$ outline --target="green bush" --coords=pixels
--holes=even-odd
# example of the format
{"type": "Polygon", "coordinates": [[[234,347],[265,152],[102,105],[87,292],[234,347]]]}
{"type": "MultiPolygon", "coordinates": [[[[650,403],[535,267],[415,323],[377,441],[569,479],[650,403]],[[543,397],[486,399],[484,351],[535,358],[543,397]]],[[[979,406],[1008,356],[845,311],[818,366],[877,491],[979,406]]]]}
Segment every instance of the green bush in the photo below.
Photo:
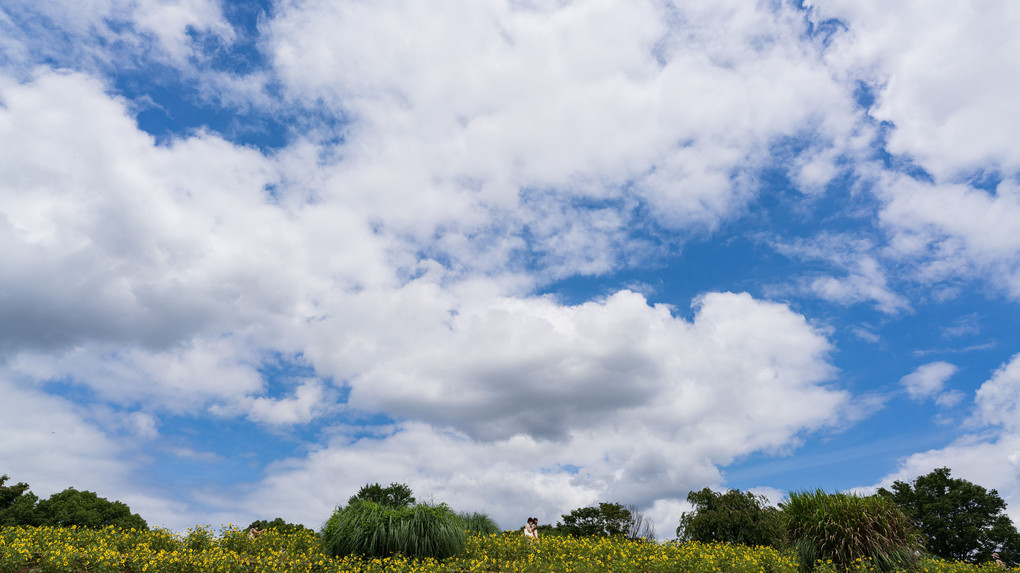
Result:
{"type": "Polygon", "coordinates": [[[471,534],[480,534],[484,535],[497,534],[501,533],[502,531],[498,524],[490,517],[486,514],[477,512],[465,513],[458,514],[464,524],[464,528],[471,534]]]}
{"type": "Polygon", "coordinates": [[[779,509],[769,506],[766,497],[747,492],[731,489],[724,493],[717,493],[706,487],[702,491],[691,491],[686,499],[693,505],[694,511],[682,514],[676,533],[678,540],[686,541],[738,543],[749,546],[767,546],[780,547],[785,546],[785,533],[779,509]]]}
{"type": "Polygon", "coordinates": [[[90,491],[80,491],[73,488],[68,488],[38,503],[35,509],[35,514],[40,525],[63,527],[73,526],[98,529],[110,526],[125,529],[148,530],[147,522],[137,514],[132,514],[129,507],[124,503],[117,501],[112,502],[90,491]]]}
{"type": "Polygon", "coordinates": [[[893,502],[878,496],[865,497],[842,493],[828,494],[820,490],[792,493],[782,508],[789,535],[802,567],[806,571],[812,570],[818,561],[829,561],[838,569],[844,570],[862,559],[870,559],[880,570],[888,572],[897,569],[912,569],[916,563],[921,547],[918,537],[909,520],[893,502]]]}
{"type": "Polygon", "coordinates": [[[359,499],[345,507],[338,507],[323,527],[321,538],[324,552],[334,556],[358,555],[372,557],[385,557],[398,554],[414,558],[431,558],[442,559],[454,555],[463,549],[468,534],[461,519],[446,505],[417,504],[405,507],[387,507],[374,502],[359,499]]]}
{"type": "Polygon", "coordinates": [[[216,538],[214,534],[208,527],[199,525],[192,528],[188,528],[187,533],[183,541],[184,547],[192,551],[206,551],[213,547],[216,538]]]}
{"type": "Polygon", "coordinates": [[[286,522],[280,516],[271,521],[263,520],[253,521],[244,531],[249,531],[253,529],[257,529],[261,531],[275,530],[282,534],[291,534],[301,532],[307,530],[311,531],[310,529],[300,524],[294,524],[286,522]]]}

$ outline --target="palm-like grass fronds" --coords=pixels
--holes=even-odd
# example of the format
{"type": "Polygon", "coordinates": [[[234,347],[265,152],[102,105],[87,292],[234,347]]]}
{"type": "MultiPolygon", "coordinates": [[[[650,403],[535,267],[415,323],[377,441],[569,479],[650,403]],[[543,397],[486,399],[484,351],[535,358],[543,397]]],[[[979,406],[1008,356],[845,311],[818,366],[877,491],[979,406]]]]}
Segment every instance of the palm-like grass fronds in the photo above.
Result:
{"type": "Polygon", "coordinates": [[[878,496],[865,497],[840,493],[830,494],[817,490],[813,492],[793,493],[783,507],[783,513],[787,522],[788,532],[803,568],[810,571],[818,560],[829,560],[838,568],[845,568],[858,559],[869,558],[882,570],[909,569],[915,564],[921,548],[916,534],[909,520],[895,504],[878,496]]]}
{"type": "Polygon", "coordinates": [[[471,534],[480,534],[485,535],[498,534],[502,532],[498,524],[490,517],[484,513],[474,512],[472,513],[460,513],[459,516],[463,523],[464,528],[471,534]]]}
{"type": "Polygon", "coordinates": [[[323,528],[322,537],[323,551],[334,556],[360,555],[374,557],[386,557],[397,553],[410,557],[430,557],[440,559],[452,556],[463,549],[467,534],[459,517],[446,505],[417,504],[409,507],[387,507],[371,501],[356,500],[345,507],[338,507],[323,528]]]}

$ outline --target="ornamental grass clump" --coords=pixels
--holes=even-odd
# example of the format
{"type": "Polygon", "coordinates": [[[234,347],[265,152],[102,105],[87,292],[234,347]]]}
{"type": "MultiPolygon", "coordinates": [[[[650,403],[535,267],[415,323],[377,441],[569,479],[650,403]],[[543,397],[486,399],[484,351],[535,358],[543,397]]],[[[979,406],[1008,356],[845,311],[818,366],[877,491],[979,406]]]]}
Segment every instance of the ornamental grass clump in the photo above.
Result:
{"type": "Polygon", "coordinates": [[[468,535],[460,518],[446,505],[417,504],[404,507],[392,507],[365,500],[354,500],[345,507],[338,507],[323,527],[321,539],[324,552],[335,557],[354,555],[383,558],[398,554],[411,558],[428,558],[443,559],[459,553],[463,548],[468,535]]]}
{"type": "Polygon", "coordinates": [[[461,513],[459,516],[463,522],[463,526],[469,534],[492,535],[501,533],[502,531],[498,524],[490,517],[483,513],[474,512],[470,513],[461,513]]]}
{"type": "Polygon", "coordinates": [[[917,535],[909,520],[895,504],[886,499],[876,496],[865,497],[842,493],[828,494],[821,490],[792,493],[788,501],[782,505],[789,535],[803,570],[810,571],[818,561],[829,562],[838,569],[844,570],[863,559],[870,559],[873,564],[884,572],[914,568],[922,548],[917,535]]]}

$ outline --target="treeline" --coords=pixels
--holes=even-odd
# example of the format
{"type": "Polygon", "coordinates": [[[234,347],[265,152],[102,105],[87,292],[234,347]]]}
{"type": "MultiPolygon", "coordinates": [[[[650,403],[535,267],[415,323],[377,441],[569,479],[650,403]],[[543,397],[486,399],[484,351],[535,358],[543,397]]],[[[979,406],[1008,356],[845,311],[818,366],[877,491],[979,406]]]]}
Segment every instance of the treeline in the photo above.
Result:
{"type": "Polygon", "coordinates": [[[9,476],[3,474],[0,478],[0,526],[41,526],[101,528],[110,526],[128,529],[148,530],[148,526],[145,520],[137,514],[132,513],[127,505],[118,501],[110,501],[90,491],[80,491],[70,487],[42,501],[29,490],[29,485],[22,482],[9,486],[3,485],[9,480],[9,476]]]}
{"type": "Polygon", "coordinates": [[[554,524],[539,524],[538,531],[540,535],[567,535],[575,537],[600,536],[617,536],[629,539],[644,539],[651,540],[655,538],[654,523],[643,515],[635,506],[609,502],[601,502],[596,505],[574,509],[568,513],[561,515],[561,520],[554,524]]]}
{"type": "MultiPolygon", "coordinates": [[[[1005,511],[1006,504],[994,489],[989,490],[965,480],[951,477],[949,468],[940,468],[909,483],[898,481],[870,496],[819,491],[794,492],[775,507],[765,497],[737,490],[718,492],[706,488],[687,495],[693,510],[683,514],[676,530],[676,542],[724,543],[771,547],[796,554],[804,571],[810,571],[818,560],[829,561],[837,568],[849,568],[857,559],[868,559],[883,571],[913,568],[921,559],[932,557],[971,563],[995,562],[1015,566],[1020,562],[1020,535],[1005,511]]],[[[459,553],[470,533],[497,534],[501,528],[484,513],[458,513],[445,504],[418,503],[407,484],[392,483],[388,486],[368,484],[334,510],[317,535],[325,552],[334,556],[361,555],[385,557],[395,555],[444,558],[459,553]]],[[[117,527],[147,530],[147,523],[120,501],[108,501],[91,492],[70,488],[40,501],[24,482],[6,487],[8,476],[0,476],[0,526],[117,527]]],[[[556,524],[539,524],[539,536],[597,536],[652,540],[655,536],[654,525],[633,506],[605,502],[564,513],[556,524]]],[[[257,521],[248,526],[254,536],[268,528],[291,534],[307,528],[278,519],[257,521]]]]}
{"type": "Polygon", "coordinates": [[[818,559],[830,560],[838,566],[845,566],[860,558],[869,558],[884,571],[911,567],[919,558],[927,556],[972,563],[997,562],[1014,566],[1020,562],[1020,535],[1005,511],[1006,505],[995,489],[989,490],[966,480],[951,478],[949,468],[940,468],[911,482],[895,481],[891,490],[882,488],[870,496],[818,491],[793,493],[777,507],[770,506],[765,497],[735,490],[719,493],[707,488],[687,495],[694,511],[683,514],[675,532],[679,541],[720,542],[794,549],[806,569],[818,559]]]}

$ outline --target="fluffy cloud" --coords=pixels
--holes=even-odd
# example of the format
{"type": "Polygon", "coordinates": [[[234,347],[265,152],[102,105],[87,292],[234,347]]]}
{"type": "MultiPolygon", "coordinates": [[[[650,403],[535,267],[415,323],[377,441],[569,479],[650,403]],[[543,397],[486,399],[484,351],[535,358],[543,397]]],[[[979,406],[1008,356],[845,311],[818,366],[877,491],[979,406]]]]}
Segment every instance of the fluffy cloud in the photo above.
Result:
{"type": "MultiPolygon", "coordinates": [[[[684,496],[688,489],[721,482],[717,468],[748,452],[784,450],[804,432],[835,424],[848,414],[849,395],[824,383],[834,374],[826,359],[830,344],[801,317],[784,306],[755,300],[745,294],[713,293],[700,299],[692,322],[673,316],[667,307],[648,305],[642,296],[624,291],[605,300],[566,308],[547,298],[493,300],[461,306],[452,314],[435,305],[433,331],[412,335],[431,343],[412,347],[397,343],[369,360],[369,370],[351,378],[350,408],[384,411],[407,421],[379,429],[377,436],[357,438],[358,427],[346,430],[310,456],[280,463],[247,504],[277,507],[297,519],[308,520],[367,481],[403,480],[425,496],[455,500],[466,509],[484,508],[508,526],[529,511],[548,521],[575,507],[608,498],[651,508],[655,501],[684,496]]],[[[419,315],[408,326],[424,324],[419,315]]]]}
{"type": "Polygon", "coordinates": [[[1007,504],[1007,511],[1015,523],[1020,521],[1020,431],[1017,422],[1020,418],[1020,355],[1015,355],[998,369],[976,390],[974,415],[967,428],[974,433],[963,435],[945,448],[935,449],[908,456],[895,472],[883,478],[879,485],[887,486],[895,480],[910,481],[939,467],[950,467],[955,477],[966,479],[989,489],[996,489],[1007,504]]]}
{"type": "Polygon", "coordinates": [[[232,41],[234,33],[215,0],[56,0],[42,4],[23,0],[13,0],[0,9],[0,27],[8,41],[0,44],[0,57],[17,67],[39,63],[47,59],[75,67],[117,64],[115,51],[97,49],[91,43],[92,39],[118,45],[129,52],[146,55],[176,66],[187,66],[189,60],[201,55],[194,42],[195,36],[205,35],[223,42],[232,41]]]}
{"type": "Polygon", "coordinates": [[[870,111],[871,117],[894,124],[887,143],[889,151],[912,158],[941,182],[983,171],[1000,171],[1008,175],[1020,171],[1020,152],[1014,142],[1014,134],[1020,130],[1020,116],[1013,96],[1020,90],[1020,64],[1013,55],[1020,52],[1020,38],[1014,33],[1020,23],[1020,8],[1009,0],[1000,0],[979,6],[945,1],[941,2],[905,1],[892,6],[879,1],[840,0],[808,3],[817,22],[836,17],[846,25],[845,32],[837,34],[826,56],[835,68],[862,78],[875,89],[876,100],[870,111]]]}
{"type": "Polygon", "coordinates": [[[1015,299],[1020,298],[1020,243],[1014,230],[1016,221],[1020,219],[1020,188],[1015,181],[1005,180],[998,184],[993,193],[959,184],[933,184],[902,176],[889,175],[881,178],[876,188],[884,203],[879,218],[891,236],[890,253],[898,259],[916,262],[915,279],[929,284],[952,279],[988,278],[993,285],[1015,299]]]}
{"type": "MultiPolygon", "coordinates": [[[[847,406],[848,394],[825,385],[833,376],[827,339],[791,309],[742,294],[708,293],[698,299],[691,322],[629,290],[575,306],[527,293],[533,281],[519,274],[472,275],[421,257],[414,224],[433,229],[461,215],[483,219],[506,209],[469,195],[425,210],[408,226],[363,168],[322,160],[321,149],[302,141],[272,158],[201,132],[160,145],[136,129],[124,102],[105,94],[101,83],[83,74],[40,72],[31,82],[2,85],[0,177],[5,289],[3,348],[10,373],[21,388],[56,381],[88,388],[98,400],[132,413],[103,431],[109,437],[128,428],[143,440],[158,435],[160,416],[211,413],[277,426],[302,425],[336,411],[382,413],[396,420],[393,430],[368,439],[344,432],[306,457],[280,463],[251,498],[253,503],[284,504],[304,522],[315,522],[311,507],[327,507],[364,482],[403,478],[424,494],[481,504],[507,521],[535,491],[547,491],[531,502],[561,512],[605,497],[648,505],[720,478],[716,467],[748,452],[784,450],[805,432],[835,424],[847,406]],[[302,356],[320,377],[290,379],[282,392],[270,393],[259,369],[273,351],[302,356]],[[337,466],[361,468],[339,482],[322,477],[337,466]],[[350,396],[346,406],[330,406],[340,388],[350,396]],[[286,496],[278,490],[311,481],[286,496]]],[[[576,240],[579,249],[593,229],[622,226],[609,209],[589,212],[576,240]]],[[[571,237],[554,221],[577,222],[574,212],[538,216],[550,239],[571,237]]],[[[140,499],[165,519],[181,519],[158,499],[140,499]]],[[[427,189],[445,198],[460,189],[427,189]]],[[[112,451],[104,456],[116,464],[125,452],[112,451]]],[[[541,196],[524,194],[522,204],[541,196]]]]}
{"type": "Polygon", "coordinates": [[[412,2],[357,3],[310,0],[284,3],[269,26],[268,48],[290,99],[305,105],[325,105],[348,121],[336,185],[347,196],[364,194],[382,222],[425,241],[439,230],[443,255],[464,262],[506,260],[506,234],[527,237],[527,247],[556,275],[608,272],[647,246],[625,231],[647,224],[645,216],[682,233],[711,229],[745,208],[757,189],[740,173],[752,170],[769,155],[769,145],[779,137],[818,139],[811,170],[814,184],[822,183],[825,158],[832,162],[850,144],[860,126],[851,98],[814,51],[804,49],[804,23],[795,10],[734,2],[688,3],[682,7],[643,2],[624,5],[595,1],[556,5],[485,2],[449,2],[425,8],[412,2]],[[472,254],[470,249],[485,249],[484,256],[472,254]]]}
{"type": "Polygon", "coordinates": [[[982,385],[977,392],[975,399],[978,409],[978,414],[981,421],[989,425],[1000,426],[1007,431],[1015,432],[1020,429],[1020,354],[1018,354],[996,371],[991,378],[982,385]]]}
{"type": "Polygon", "coordinates": [[[941,394],[945,383],[958,369],[955,365],[945,362],[933,362],[919,367],[913,372],[903,377],[899,382],[904,386],[911,398],[917,400],[935,397],[941,394]]]}
{"type": "MultiPolygon", "coordinates": [[[[274,514],[313,525],[366,481],[407,481],[419,495],[490,512],[508,527],[530,512],[548,523],[568,509],[607,499],[640,504],[667,528],[679,517],[688,488],[722,484],[719,468],[750,452],[789,452],[805,434],[845,421],[856,409],[848,393],[828,384],[836,377],[825,336],[791,308],[743,294],[708,292],[696,299],[691,318],[626,289],[576,305],[533,293],[557,278],[608,273],[654,256],[659,245],[714,230],[746,211],[761,189],[756,171],[777,158],[797,189],[820,197],[847,159],[866,152],[876,133],[854,101],[853,88],[864,77],[878,97],[872,118],[892,121],[888,151],[910,156],[937,177],[925,184],[870,163],[858,173],[877,195],[890,246],[837,234],[784,247],[796,259],[827,262],[838,270],[800,283],[817,297],[842,304],[868,303],[891,316],[912,309],[889,281],[891,264],[918,265],[917,281],[992,274],[1008,292],[1017,293],[1016,184],[1007,177],[990,193],[959,183],[974,166],[1015,171],[1015,150],[1001,147],[1015,113],[1001,104],[1012,79],[987,79],[988,95],[936,89],[966,102],[913,101],[944,80],[912,76],[882,24],[863,4],[837,3],[826,9],[852,23],[852,33],[812,36],[801,9],[742,2],[632,3],[390,2],[281,1],[259,40],[272,68],[225,81],[198,74],[204,39],[220,46],[234,37],[214,1],[170,2],[57,3],[40,8],[56,32],[33,40],[24,1],[0,8],[0,63],[11,63],[0,76],[0,353],[4,390],[26,414],[8,421],[88,475],[118,476],[137,469],[120,434],[142,442],[159,436],[163,417],[219,415],[274,427],[329,426],[315,445],[271,466],[262,482],[195,493],[203,507],[246,507],[252,518],[274,514]],[[117,58],[107,52],[53,57],[79,72],[32,68],[67,45],[48,41],[62,35],[76,42],[101,37],[131,54],[156,52],[155,61],[181,67],[218,101],[266,104],[262,75],[276,75],[280,106],[301,119],[285,148],[267,154],[201,130],[158,143],[137,128],[131,103],[108,93],[113,83],[88,74],[117,58]],[[77,453],[46,439],[47,409],[88,440],[77,453]],[[269,386],[261,368],[281,354],[313,370],[269,386]],[[69,385],[87,390],[96,403],[89,413],[43,392],[69,385]],[[992,130],[990,141],[977,142],[961,117],[992,130]],[[951,157],[951,135],[974,144],[951,157]],[[361,416],[386,425],[341,426],[361,416]],[[959,112],[977,101],[989,115],[959,112]]],[[[1011,460],[1014,369],[1009,365],[978,394],[983,420],[1007,432],[986,448],[1011,460]]],[[[189,508],[138,492],[118,477],[118,497],[176,527],[194,525],[189,508]]],[[[948,379],[945,366],[928,365],[903,380],[916,395],[931,395],[948,379]]],[[[9,439],[1,452],[33,477],[54,469],[9,439]]],[[[918,31],[908,30],[923,60],[940,54],[918,31]]],[[[223,459],[181,446],[166,449],[182,457],[223,459]]],[[[901,21],[917,6],[897,7],[901,21]]]]}

